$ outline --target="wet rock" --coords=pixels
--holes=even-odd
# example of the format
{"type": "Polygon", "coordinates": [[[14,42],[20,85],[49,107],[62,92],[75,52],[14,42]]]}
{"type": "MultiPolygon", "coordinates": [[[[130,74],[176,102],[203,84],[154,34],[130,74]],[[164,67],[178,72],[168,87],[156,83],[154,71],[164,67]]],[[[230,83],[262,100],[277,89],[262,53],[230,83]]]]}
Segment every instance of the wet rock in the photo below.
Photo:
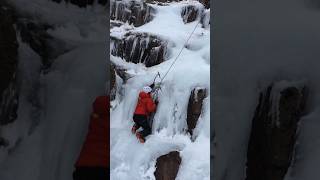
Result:
{"type": "Polygon", "coordinates": [[[189,23],[195,21],[202,13],[202,9],[193,5],[187,5],[189,6],[185,6],[182,10],[181,15],[183,19],[184,24],[185,23],[189,23]]]}
{"type": "Polygon", "coordinates": [[[17,115],[18,101],[18,89],[16,85],[16,77],[15,75],[17,70],[18,58],[18,46],[14,24],[16,23],[16,19],[15,14],[13,10],[5,1],[1,1],[0,4],[0,50],[0,82],[1,80],[0,87],[0,125],[6,124],[12,122],[16,119],[17,115]]]}
{"type": "Polygon", "coordinates": [[[178,173],[181,162],[181,158],[179,152],[175,151],[173,151],[165,155],[159,157],[156,162],[156,170],[154,174],[156,179],[157,180],[175,180],[176,177],[178,173]]]}
{"type": "Polygon", "coordinates": [[[146,67],[150,67],[162,63],[165,59],[167,51],[167,42],[161,39],[156,36],[145,33],[128,33],[123,39],[114,41],[113,46],[111,53],[112,55],[120,57],[124,59],[128,62],[136,63],[145,63],[146,67]]]}
{"type": "Polygon", "coordinates": [[[202,109],[203,101],[207,96],[207,90],[202,88],[194,88],[196,89],[192,90],[189,100],[187,112],[187,118],[188,132],[192,135],[193,135],[193,131],[197,124],[199,118],[202,112],[202,109]]]}
{"type": "Polygon", "coordinates": [[[299,120],[304,110],[307,96],[307,90],[306,86],[300,83],[290,83],[285,81],[281,81],[270,85],[264,91],[260,93],[259,102],[254,115],[248,149],[247,154],[247,166],[246,173],[247,175],[246,180],[283,180],[291,163],[292,156],[296,139],[296,133],[299,120]]]}
{"type": "Polygon", "coordinates": [[[147,22],[151,21],[154,16],[155,10],[151,7],[145,3],[143,3],[135,1],[125,2],[126,1],[112,0],[110,6],[110,19],[112,20],[116,20],[124,22],[129,22],[127,23],[132,24],[137,27],[147,23],[147,22]]]}

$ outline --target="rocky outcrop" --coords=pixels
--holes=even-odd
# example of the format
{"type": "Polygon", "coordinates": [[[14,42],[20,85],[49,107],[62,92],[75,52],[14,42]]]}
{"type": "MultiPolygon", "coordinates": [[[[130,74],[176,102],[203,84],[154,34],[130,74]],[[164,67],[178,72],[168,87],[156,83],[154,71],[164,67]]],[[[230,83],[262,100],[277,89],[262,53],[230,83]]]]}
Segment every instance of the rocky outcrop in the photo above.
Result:
{"type": "Polygon", "coordinates": [[[247,175],[246,180],[283,180],[286,173],[290,165],[295,144],[298,122],[304,110],[307,97],[307,87],[300,83],[292,83],[283,81],[272,84],[260,93],[259,103],[256,109],[253,120],[247,155],[247,166],[246,173],[247,175]]]}
{"type": "Polygon", "coordinates": [[[124,59],[128,62],[136,63],[145,63],[146,67],[150,67],[162,63],[165,59],[167,51],[167,42],[161,39],[156,36],[145,33],[128,33],[123,39],[114,41],[113,46],[111,53],[112,55],[120,57],[124,59]]]}
{"type": "Polygon", "coordinates": [[[159,157],[156,162],[156,170],[154,174],[156,179],[157,180],[175,180],[176,177],[178,173],[181,162],[181,158],[179,152],[175,151],[173,151],[165,155],[159,157]]]}
{"type": "Polygon", "coordinates": [[[208,10],[203,11],[200,22],[201,22],[202,26],[202,28],[209,28],[210,26],[210,9],[206,9],[208,10]]]}
{"type": "Polygon", "coordinates": [[[51,36],[47,31],[48,29],[53,28],[50,25],[33,22],[32,20],[26,19],[19,19],[17,26],[21,36],[22,41],[30,45],[31,48],[42,58],[42,62],[44,66],[44,68],[49,68],[52,63],[53,59],[64,53],[69,50],[70,47],[66,47],[68,46],[62,41],[51,36]]]}
{"type": "Polygon", "coordinates": [[[0,43],[1,41],[0,48],[0,82],[1,80],[0,87],[0,123],[1,125],[9,123],[15,120],[17,116],[16,111],[18,107],[18,90],[16,84],[16,73],[18,61],[18,45],[16,36],[16,32],[14,26],[16,19],[14,11],[7,5],[5,1],[1,1],[0,4],[0,43]]]}
{"type": "Polygon", "coordinates": [[[154,16],[155,10],[145,3],[134,1],[125,2],[127,1],[112,0],[110,6],[110,19],[125,22],[129,22],[127,23],[132,24],[137,27],[142,25],[150,21],[151,21],[154,16]]]}
{"type": "Polygon", "coordinates": [[[192,135],[193,135],[193,131],[197,124],[202,111],[203,101],[207,96],[207,90],[203,88],[194,88],[196,89],[192,90],[189,100],[187,112],[187,118],[188,132],[192,135]]]}
{"type": "Polygon", "coordinates": [[[209,9],[210,7],[210,0],[197,0],[204,5],[206,9],[209,9]]]}
{"type": "Polygon", "coordinates": [[[189,6],[186,6],[182,9],[181,14],[184,23],[189,23],[195,21],[202,13],[202,9],[196,6],[192,5],[187,5],[189,6]]]}

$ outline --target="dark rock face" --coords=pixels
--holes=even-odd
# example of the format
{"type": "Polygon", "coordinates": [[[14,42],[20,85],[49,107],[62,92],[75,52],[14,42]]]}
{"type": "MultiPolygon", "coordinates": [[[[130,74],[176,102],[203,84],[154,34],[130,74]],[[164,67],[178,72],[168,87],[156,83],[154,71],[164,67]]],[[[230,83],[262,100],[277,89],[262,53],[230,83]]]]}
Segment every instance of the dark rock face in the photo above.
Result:
{"type": "Polygon", "coordinates": [[[304,110],[307,96],[307,88],[304,86],[297,86],[293,85],[285,86],[280,82],[271,85],[260,94],[259,103],[256,109],[253,120],[247,156],[247,167],[246,172],[247,175],[246,180],[283,180],[286,173],[290,165],[294,148],[297,128],[298,124],[297,124],[304,110]]]}
{"type": "Polygon", "coordinates": [[[127,23],[132,24],[137,27],[142,25],[150,21],[151,21],[154,16],[155,10],[149,6],[145,3],[140,3],[135,1],[131,1],[128,3],[122,1],[114,0],[113,0],[110,5],[110,19],[112,20],[116,20],[124,22],[129,22],[127,23]]]}
{"type": "Polygon", "coordinates": [[[197,0],[205,6],[205,8],[208,8],[206,9],[210,8],[210,0],[197,0]]]}
{"type": "Polygon", "coordinates": [[[0,87],[0,124],[6,124],[11,122],[15,120],[17,116],[16,111],[18,107],[18,90],[16,86],[16,80],[15,76],[17,68],[18,58],[18,45],[16,36],[16,32],[14,26],[16,20],[14,16],[14,12],[3,0],[0,3],[0,43],[1,41],[0,48],[0,82],[1,80],[0,87]]]}
{"type": "Polygon", "coordinates": [[[110,67],[110,85],[111,85],[110,89],[111,89],[110,93],[110,97],[111,101],[115,99],[116,93],[116,73],[115,68],[113,64],[111,64],[110,67]]]}
{"type": "Polygon", "coordinates": [[[203,100],[207,97],[207,91],[206,89],[196,88],[191,93],[189,100],[187,112],[187,119],[188,131],[192,136],[194,128],[196,127],[197,123],[202,111],[203,100]]]}
{"type": "Polygon", "coordinates": [[[167,42],[162,40],[155,36],[145,33],[128,33],[124,39],[120,40],[114,40],[114,46],[111,52],[112,55],[120,57],[124,59],[128,62],[139,63],[144,63],[148,67],[149,67],[162,63],[165,59],[167,48],[167,42]]]}
{"type": "Polygon", "coordinates": [[[154,174],[156,179],[157,180],[175,180],[176,177],[178,173],[180,164],[181,164],[181,158],[178,151],[173,151],[165,155],[161,156],[157,159],[156,166],[156,170],[154,174]]]}
{"type": "Polygon", "coordinates": [[[60,40],[56,39],[47,33],[48,28],[49,29],[53,27],[50,26],[45,24],[41,24],[33,22],[30,20],[24,19],[20,19],[17,25],[17,26],[20,32],[22,41],[30,45],[31,48],[42,58],[42,62],[45,68],[48,68],[51,64],[53,59],[54,59],[61,54],[62,54],[69,50],[65,43],[60,40]]]}
{"type": "Polygon", "coordinates": [[[195,21],[199,16],[200,15],[202,14],[202,10],[198,8],[197,7],[192,5],[187,5],[189,6],[185,6],[182,10],[181,15],[183,19],[184,24],[185,23],[189,23],[195,21]]]}

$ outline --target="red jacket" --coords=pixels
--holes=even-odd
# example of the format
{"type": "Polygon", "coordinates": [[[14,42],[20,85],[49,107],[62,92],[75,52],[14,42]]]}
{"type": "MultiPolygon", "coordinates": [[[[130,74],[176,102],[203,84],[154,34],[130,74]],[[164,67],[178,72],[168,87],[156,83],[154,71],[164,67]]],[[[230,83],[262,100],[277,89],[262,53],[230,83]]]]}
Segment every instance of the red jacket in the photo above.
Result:
{"type": "Polygon", "coordinates": [[[148,115],[156,110],[156,106],[150,94],[144,92],[140,92],[138,101],[134,114],[140,115],[144,115],[148,116],[148,115]]]}
{"type": "Polygon", "coordinates": [[[83,146],[79,157],[75,165],[77,167],[109,167],[110,158],[109,156],[110,150],[109,141],[110,143],[109,136],[110,138],[109,131],[110,128],[109,123],[109,114],[110,110],[109,97],[105,96],[98,96],[93,104],[93,111],[91,115],[91,119],[90,121],[88,133],[85,142],[83,146]]]}

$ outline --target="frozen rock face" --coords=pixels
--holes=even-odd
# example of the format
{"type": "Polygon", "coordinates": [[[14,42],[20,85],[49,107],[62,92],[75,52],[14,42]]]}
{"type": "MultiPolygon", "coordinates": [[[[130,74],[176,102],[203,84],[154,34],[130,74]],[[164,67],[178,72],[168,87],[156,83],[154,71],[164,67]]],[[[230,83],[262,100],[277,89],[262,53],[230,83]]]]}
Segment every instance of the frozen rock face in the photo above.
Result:
{"type": "Polygon", "coordinates": [[[210,26],[210,9],[206,9],[208,10],[203,11],[201,18],[201,21],[200,19],[203,28],[209,28],[210,26]]]}
{"type": "Polygon", "coordinates": [[[16,36],[16,32],[14,27],[15,21],[14,12],[3,0],[0,3],[0,42],[1,40],[0,49],[0,82],[1,80],[0,87],[0,123],[1,125],[9,123],[15,120],[17,116],[16,112],[18,105],[17,103],[18,99],[18,91],[16,85],[16,80],[15,76],[17,68],[18,59],[17,55],[18,45],[16,36]]]}
{"type": "Polygon", "coordinates": [[[204,5],[206,9],[209,9],[210,7],[210,0],[200,0],[198,1],[204,5]]]}
{"type": "Polygon", "coordinates": [[[128,33],[123,39],[119,40],[115,40],[113,48],[111,52],[112,55],[120,57],[124,59],[128,62],[139,63],[145,63],[146,67],[150,67],[162,63],[165,59],[167,48],[167,42],[161,39],[156,36],[145,33],[128,33]]]}
{"type": "Polygon", "coordinates": [[[32,20],[24,19],[23,19],[18,22],[17,26],[21,34],[21,37],[22,41],[30,45],[30,46],[35,52],[41,56],[44,67],[47,68],[51,65],[53,59],[66,52],[69,48],[60,40],[56,39],[49,34],[48,34],[47,30],[51,28],[53,28],[49,25],[32,22],[32,20]]]}
{"type": "Polygon", "coordinates": [[[305,104],[307,95],[307,90],[306,86],[292,83],[288,83],[281,81],[271,85],[260,94],[259,103],[256,109],[252,124],[252,126],[247,156],[247,166],[246,173],[247,175],[246,180],[283,180],[286,173],[291,163],[292,156],[294,149],[297,128],[299,120],[305,108],[305,104]]]}
{"type": "Polygon", "coordinates": [[[111,84],[110,89],[111,89],[110,93],[110,97],[111,101],[115,99],[116,93],[116,73],[115,68],[113,64],[111,64],[110,67],[110,86],[111,84]]]}
{"type": "Polygon", "coordinates": [[[187,5],[189,6],[185,6],[182,10],[181,15],[183,19],[184,24],[185,23],[189,23],[195,21],[202,13],[202,9],[197,7],[193,5],[187,5]]]}
{"type": "Polygon", "coordinates": [[[194,128],[196,127],[197,123],[202,111],[203,100],[207,97],[207,90],[202,88],[194,88],[196,89],[192,90],[189,100],[187,112],[187,119],[188,131],[192,136],[194,128]]]}
{"type": "Polygon", "coordinates": [[[110,6],[110,19],[112,20],[116,20],[124,22],[129,22],[127,23],[132,24],[137,27],[147,23],[147,22],[151,21],[154,16],[155,10],[149,6],[145,3],[143,3],[135,1],[125,2],[126,1],[112,0],[110,6]]]}
{"type": "Polygon", "coordinates": [[[157,180],[175,180],[179,170],[179,167],[181,163],[181,158],[178,151],[173,151],[165,155],[161,156],[157,159],[156,166],[156,170],[154,174],[156,179],[157,180]]]}
{"type": "Polygon", "coordinates": [[[60,3],[64,1],[68,3],[71,3],[78,6],[82,8],[85,7],[90,6],[88,5],[93,5],[94,3],[98,3],[102,5],[106,5],[108,1],[106,0],[51,0],[58,3],[60,3]]]}

